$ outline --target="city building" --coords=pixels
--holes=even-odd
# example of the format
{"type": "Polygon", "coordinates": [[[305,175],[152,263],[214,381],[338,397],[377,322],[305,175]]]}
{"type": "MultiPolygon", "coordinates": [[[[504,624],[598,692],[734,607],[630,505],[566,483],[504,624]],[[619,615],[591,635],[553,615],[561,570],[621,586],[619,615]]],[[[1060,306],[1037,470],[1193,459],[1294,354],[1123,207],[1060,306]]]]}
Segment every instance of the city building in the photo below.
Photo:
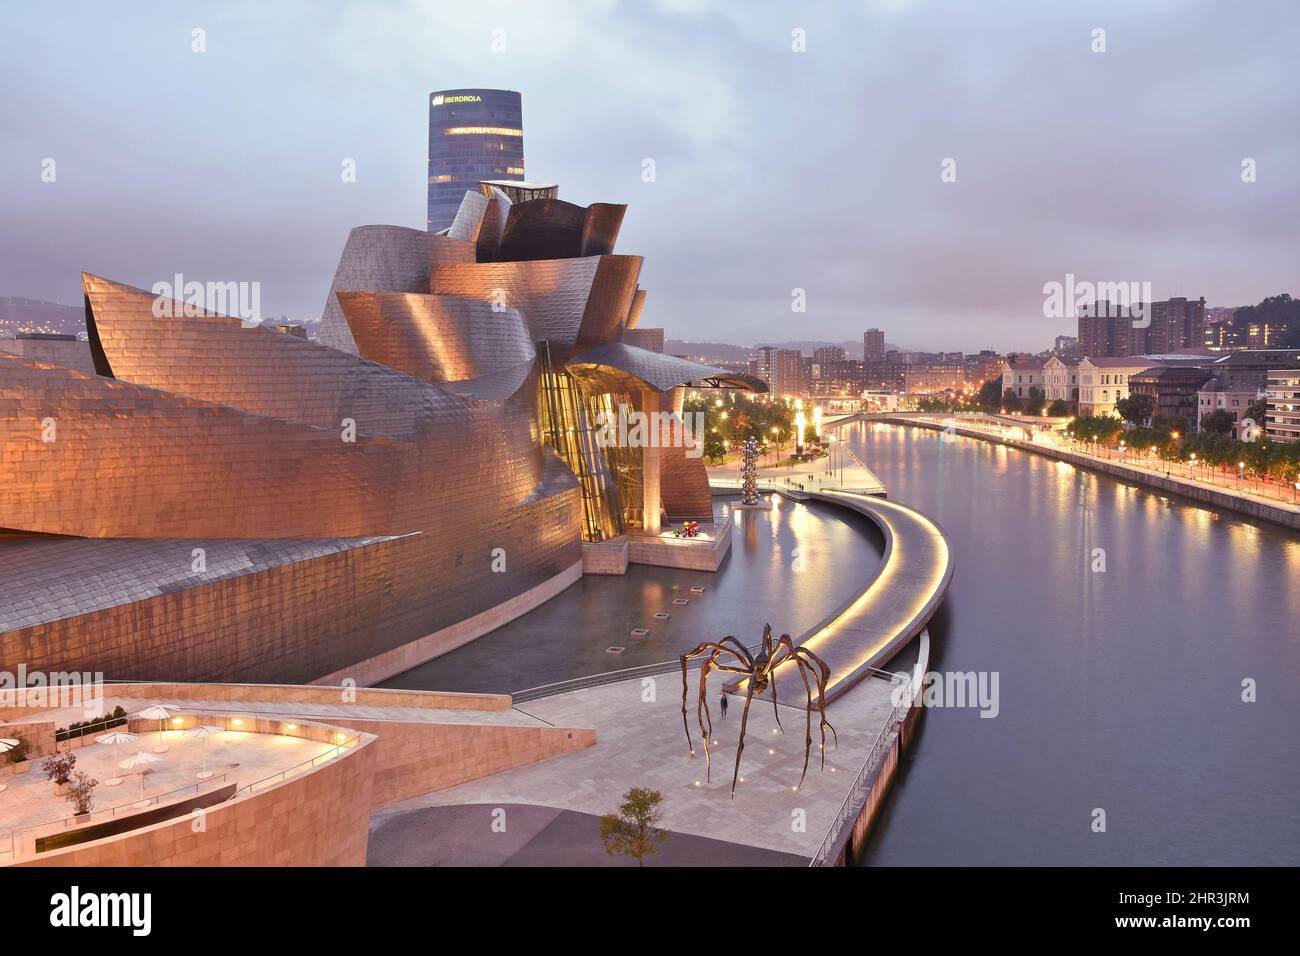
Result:
{"type": "Polygon", "coordinates": [[[815,349],[813,355],[814,362],[819,365],[826,365],[845,360],[845,352],[843,348],[838,346],[823,346],[815,349]]]}
{"type": "Polygon", "coordinates": [[[856,360],[845,359],[828,363],[819,367],[819,378],[816,383],[815,395],[836,396],[860,395],[865,386],[864,371],[864,363],[856,360]]]}
{"type": "Polygon", "coordinates": [[[1300,349],[1242,349],[1209,359],[1205,367],[1209,368],[1230,388],[1253,388],[1260,390],[1266,388],[1271,370],[1300,367],[1300,349]]]}
{"type": "Polygon", "coordinates": [[[1002,372],[1003,394],[1009,391],[1021,398],[1029,397],[1032,389],[1036,389],[1041,394],[1045,394],[1044,362],[1042,358],[1022,356],[1003,360],[1002,372]]]}
{"type": "Polygon", "coordinates": [[[1249,407],[1261,397],[1265,395],[1265,390],[1249,386],[1229,387],[1222,377],[1213,377],[1201,387],[1199,393],[1199,412],[1197,424],[1198,431],[1202,427],[1200,423],[1207,415],[1217,410],[1224,410],[1233,416],[1233,436],[1240,438],[1240,427],[1249,407]]]}
{"type": "Polygon", "coordinates": [[[780,397],[802,397],[808,393],[802,352],[796,349],[774,349],[769,354],[769,367],[768,390],[774,395],[780,397]]]}
{"type": "Polygon", "coordinates": [[[1043,395],[1047,404],[1058,400],[1070,403],[1077,403],[1079,398],[1079,389],[1078,372],[1079,360],[1070,356],[1058,355],[1050,356],[1043,364],[1043,395]]]}
{"type": "Polygon", "coordinates": [[[1130,395],[1148,395],[1154,400],[1154,417],[1164,419],[1180,419],[1187,430],[1196,430],[1199,424],[1199,411],[1200,389],[1214,377],[1212,371],[1192,366],[1158,366],[1135,373],[1129,377],[1128,386],[1130,395]]]}
{"type": "Polygon", "coordinates": [[[521,96],[519,92],[490,89],[456,89],[430,93],[427,188],[427,230],[436,234],[451,227],[467,190],[476,190],[481,181],[524,181],[524,158],[521,96]]]}
{"type": "Polygon", "coordinates": [[[906,363],[901,368],[903,390],[909,394],[924,394],[950,390],[961,391],[965,385],[965,365],[961,362],[932,362],[930,363],[906,363]]]}
{"type": "Polygon", "coordinates": [[[993,350],[982,350],[976,355],[969,355],[965,357],[966,375],[966,384],[976,390],[987,381],[998,378],[1003,374],[1004,358],[993,350]]]}
{"type": "Polygon", "coordinates": [[[1115,402],[1128,396],[1129,392],[1128,382],[1131,376],[1156,366],[1160,363],[1140,357],[1089,357],[1082,358],[1078,367],[1079,396],[1078,414],[1082,416],[1115,415],[1115,402]]]}
{"type": "Polygon", "coordinates": [[[1274,369],[1268,373],[1267,386],[1267,413],[1265,428],[1266,436],[1278,442],[1292,443],[1300,440],[1300,368],[1274,369]]]}
{"type": "Polygon", "coordinates": [[[1176,297],[1172,299],[1126,305],[1101,300],[1081,309],[1078,316],[1078,353],[1090,357],[1116,357],[1175,352],[1203,347],[1205,343],[1205,299],[1189,300],[1183,297],[1176,297]]]}
{"type": "Polygon", "coordinates": [[[882,329],[867,329],[864,335],[864,352],[863,357],[865,362],[884,358],[886,351],[885,335],[882,329]]]}
{"type": "Polygon", "coordinates": [[[750,376],[638,348],[620,340],[639,315],[641,257],[612,253],[622,213],[542,199],[515,204],[497,189],[491,198],[469,191],[446,236],[394,226],[358,226],[345,244],[321,324],[325,344],[210,312],[173,319],[149,291],[82,274],[94,375],[0,351],[0,529],[0,590],[23,598],[0,606],[0,660],[25,662],[33,671],[100,670],[110,679],[371,684],[466,643],[551,598],[586,573],[622,573],[628,560],[715,571],[729,543],[730,522],[715,527],[704,459],[692,455],[680,414],[685,387],[764,389],[750,376]],[[666,521],[702,518],[708,533],[685,548],[660,533],[666,521]],[[641,440],[594,433],[600,422],[633,413],[646,417],[641,440]]]}
{"type": "Polygon", "coordinates": [[[1171,353],[1190,348],[1202,348],[1205,341],[1205,299],[1189,300],[1184,297],[1175,298],[1149,303],[1149,326],[1143,330],[1145,337],[1143,352],[1147,354],[1171,353]]]}
{"type": "Polygon", "coordinates": [[[1075,336],[1060,335],[1055,337],[1054,342],[1053,350],[1056,354],[1064,356],[1077,356],[1079,349],[1079,339],[1075,336]]]}
{"type": "Polygon", "coordinates": [[[1090,357],[1112,357],[1139,354],[1144,351],[1144,341],[1141,330],[1133,327],[1134,319],[1128,308],[1103,300],[1084,307],[1079,311],[1077,322],[1078,353],[1090,357]]]}

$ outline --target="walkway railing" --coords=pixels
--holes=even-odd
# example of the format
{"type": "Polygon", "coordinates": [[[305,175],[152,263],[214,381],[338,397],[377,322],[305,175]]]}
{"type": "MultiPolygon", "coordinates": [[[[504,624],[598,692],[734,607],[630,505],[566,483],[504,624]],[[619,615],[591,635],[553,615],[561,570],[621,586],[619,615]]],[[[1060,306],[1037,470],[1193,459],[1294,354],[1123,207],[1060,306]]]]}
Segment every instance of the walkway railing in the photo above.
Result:
{"type": "Polygon", "coordinates": [[[8,849],[0,849],[0,859],[13,858],[24,835],[34,830],[45,829],[61,823],[64,829],[83,826],[91,822],[114,818],[128,810],[135,813],[192,791],[196,794],[206,788],[226,780],[226,774],[221,774],[159,794],[148,795],[142,799],[120,804],[84,815],[53,819],[9,831],[8,849]]]}
{"type": "Polygon", "coordinates": [[[239,797],[253,793],[262,788],[281,782],[306,769],[312,769],[321,764],[337,758],[345,751],[353,748],[361,738],[361,734],[357,734],[347,740],[337,744],[324,753],[272,775],[255,781],[240,788],[234,796],[239,797]]]}
{"type": "MultiPolygon", "coordinates": [[[[511,693],[513,703],[520,703],[568,692],[600,686],[645,676],[655,676],[680,670],[680,658],[671,660],[591,675],[534,687],[511,693]]],[[[757,652],[763,645],[759,642],[746,647],[752,652],[757,652]]],[[[703,659],[688,665],[688,669],[695,669],[702,666],[703,659]]]]}
{"type": "Polygon", "coordinates": [[[833,819],[825,837],[809,863],[809,867],[818,867],[832,863],[831,854],[845,825],[855,820],[876,777],[877,766],[885,752],[890,745],[900,723],[905,719],[913,704],[913,695],[910,691],[911,676],[904,676],[901,682],[902,689],[900,702],[895,705],[868,753],[844,801],[833,819]]]}

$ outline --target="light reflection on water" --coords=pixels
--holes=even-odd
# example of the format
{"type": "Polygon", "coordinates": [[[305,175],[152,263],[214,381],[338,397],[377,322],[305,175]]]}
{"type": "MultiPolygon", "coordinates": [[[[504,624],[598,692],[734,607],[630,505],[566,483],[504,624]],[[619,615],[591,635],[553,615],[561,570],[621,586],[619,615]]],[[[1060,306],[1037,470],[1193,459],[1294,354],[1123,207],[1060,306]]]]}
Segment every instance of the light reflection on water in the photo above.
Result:
{"type": "Polygon", "coordinates": [[[887,486],[891,499],[920,508],[943,527],[953,548],[957,567],[947,601],[932,629],[935,670],[1000,672],[1000,716],[981,720],[975,710],[929,710],[868,848],[869,864],[1300,864],[1300,720],[1300,593],[1300,539],[1283,529],[1251,523],[1027,453],[963,437],[942,443],[934,432],[877,425],[844,429],[853,449],[887,486]],[[1241,681],[1250,676],[1258,681],[1258,703],[1241,702],[1241,681]],[[1092,809],[1106,809],[1108,833],[1090,832],[1092,809]],[[1106,572],[1091,571],[1093,551],[1104,549],[1106,572]]]}
{"type": "MultiPolygon", "coordinates": [[[[829,505],[792,503],[779,498],[771,511],[733,511],[732,551],[717,574],[631,565],[626,576],[586,576],[543,606],[465,646],[384,682],[381,686],[412,689],[504,693],[615,670],[667,661],[707,640],[734,635],[751,645],[761,640],[763,625],[770,622],[776,633],[802,634],[873,578],[883,546],[868,520],[829,505]],[[632,628],[650,627],[649,640],[631,637],[632,628]],[[615,645],[627,648],[621,656],[608,656],[606,648],[615,645]],[[668,621],[653,620],[656,610],[671,613],[668,621]],[[688,591],[695,584],[707,588],[700,596],[688,591]],[[673,606],[675,598],[687,598],[688,606],[673,606]]],[[[721,517],[721,501],[714,504],[721,517]]]]}

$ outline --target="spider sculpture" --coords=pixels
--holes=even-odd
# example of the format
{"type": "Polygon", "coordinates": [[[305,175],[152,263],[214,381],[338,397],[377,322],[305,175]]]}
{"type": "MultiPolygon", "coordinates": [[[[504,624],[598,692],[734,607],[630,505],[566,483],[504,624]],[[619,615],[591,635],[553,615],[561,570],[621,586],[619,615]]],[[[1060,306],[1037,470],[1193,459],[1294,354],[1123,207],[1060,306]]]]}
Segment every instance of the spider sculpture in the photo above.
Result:
{"type": "Polygon", "coordinates": [[[732,635],[715,642],[706,642],[680,657],[683,680],[683,722],[691,754],[695,754],[687,714],[687,666],[691,659],[707,654],[700,675],[697,714],[706,756],[706,780],[711,769],[710,739],[712,727],[706,695],[708,675],[711,669],[742,675],[748,682],[730,796],[734,799],[745,738],[748,711],[754,695],[770,688],[777,726],[784,733],[777,709],[776,671],[779,666],[792,662],[796,665],[806,689],[806,731],[805,760],[798,786],[802,786],[806,774],[811,743],[811,716],[814,704],[812,687],[815,683],[821,738],[821,764],[824,771],[826,729],[831,729],[833,740],[837,747],[837,735],[825,716],[825,692],[831,669],[816,655],[803,647],[796,647],[787,633],[774,643],[770,624],[765,625],[761,649],[755,656],[732,635]]]}

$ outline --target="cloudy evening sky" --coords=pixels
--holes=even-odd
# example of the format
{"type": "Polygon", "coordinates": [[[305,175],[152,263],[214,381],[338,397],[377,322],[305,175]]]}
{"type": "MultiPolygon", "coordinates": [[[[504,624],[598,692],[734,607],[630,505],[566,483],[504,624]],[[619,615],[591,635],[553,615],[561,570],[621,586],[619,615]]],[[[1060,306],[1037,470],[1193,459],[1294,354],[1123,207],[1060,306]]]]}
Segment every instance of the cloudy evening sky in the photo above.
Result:
{"type": "Polygon", "coordinates": [[[906,348],[1042,349],[1073,323],[1043,318],[1043,284],[1073,273],[1081,279],[1151,281],[1155,296],[1205,296],[1209,305],[1242,305],[1285,290],[1300,296],[1300,6],[1292,2],[940,3],[610,2],[266,2],[4,4],[0,24],[0,294],[79,303],[81,269],[145,287],[178,271],[190,279],[261,281],[263,314],[316,318],[349,228],[369,222],[424,227],[429,90],[483,86],[522,90],[528,178],[559,182],[562,199],[629,203],[618,251],[645,255],[646,326],[665,326],[670,336],[744,343],[787,338],[856,339],[872,325],[906,348]],[[808,313],[791,314],[791,289],[807,290],[808,313]],[[207,53],[191,52],[191,30],[206,29],[207,53]],[[806,30],[806,53],[791,52],[791,30],[806,30]],[[956,159],[957,182],[941,182],[941,162],[956,159]],[[356,159],[357,183],[341,181],[341,162],[356,159]],[[41,182],[43,159],[57,161],[57,181],[41,182]],[[642,182],[642,159],[655,159],[657,181],[642,182]],[[1257,182],[1241,182],[1245,158],[1256,161],[1257,182]],[[1093,53],[1093,29],[1105,29],[1106,52],[1093,53]],[[504,30],[505,52],[492,52],[493,30],[504,30]]]}

